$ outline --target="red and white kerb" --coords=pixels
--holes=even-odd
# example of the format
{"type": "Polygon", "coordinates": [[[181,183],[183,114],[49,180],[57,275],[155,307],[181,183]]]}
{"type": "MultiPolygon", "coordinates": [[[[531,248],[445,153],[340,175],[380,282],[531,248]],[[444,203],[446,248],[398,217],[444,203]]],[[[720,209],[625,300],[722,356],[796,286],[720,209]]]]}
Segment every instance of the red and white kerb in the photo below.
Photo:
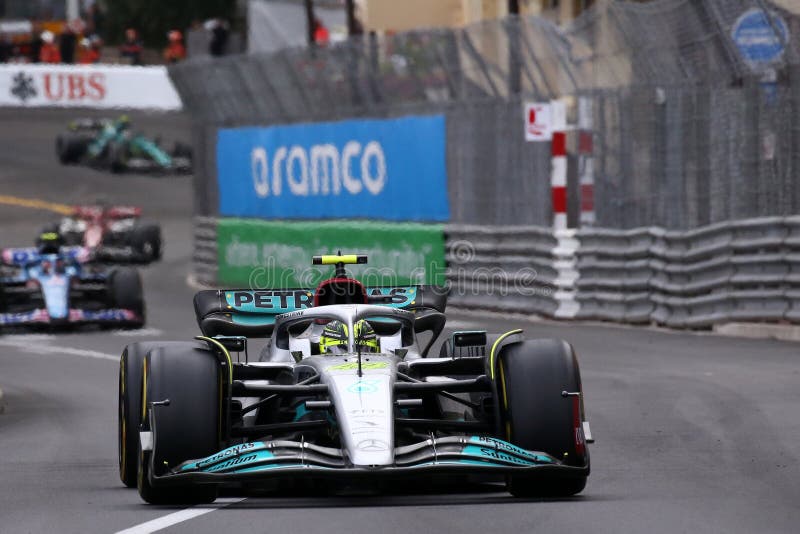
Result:
{"type": "Polygon", "coordinates": [[[578,156],[581,212],[580,217],[581,226],[594,224],[595,220],[594,195],[594,185],[595,179],[594,175],[593,138],[593,117],[592,100],[587,97],[579,97],[578,102],[578,156]]]}
{"type": "Polygon", "coordinates": [[[552,162],[551,175],[551,184],[553,219],[553,229],[562,230],[567,228],[567,157],[566,122],[566,107],[563,102],[552,101],[552,122],[553,126],[551,158],[552,162]]]}

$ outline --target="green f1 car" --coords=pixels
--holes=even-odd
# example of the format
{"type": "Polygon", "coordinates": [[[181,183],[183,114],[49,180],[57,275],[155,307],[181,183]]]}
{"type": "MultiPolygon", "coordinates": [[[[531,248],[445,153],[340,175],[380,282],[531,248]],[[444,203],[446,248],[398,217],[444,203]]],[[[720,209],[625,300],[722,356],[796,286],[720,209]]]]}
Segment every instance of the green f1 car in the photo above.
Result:
{"type": "Polygon", "coordinates": [[[116,120],[105,120],[84,119],[73,121],[68,125],[67,132],[59,135],[56,140],[56,152],[61,164],[83,164],[117,173],[129,171],[138,172],[160,172],[189,173],[192,169],[192,148],[178,141],[170,152],[161,147],[159,140],[153,140],[141,133],[134,133],[131,128],[131,122],[127,116],[123,116],[116,120]]]}

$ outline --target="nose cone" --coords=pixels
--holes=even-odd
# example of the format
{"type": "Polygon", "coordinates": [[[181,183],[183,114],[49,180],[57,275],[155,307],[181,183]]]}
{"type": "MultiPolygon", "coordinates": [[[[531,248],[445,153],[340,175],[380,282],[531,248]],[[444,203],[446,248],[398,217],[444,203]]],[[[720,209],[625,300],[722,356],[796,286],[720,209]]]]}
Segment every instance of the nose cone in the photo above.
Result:
{"type": "Polygon", "coordinates": [[[68,277],[61,275],[53,275],[51,276],[43,276],[40,280],[41,287],[44,297],[46,308],[51,319],[68,319],[69,309],[68,301],[69,285],[68,277]]]}
{"type": "Polygon", "coordinates": [[[332,374],[328,382],[336,406],[337,418],[340,426],[343,445],[353,465],[363,467],[392,465],[394,460],[394,449],[393,436],[394,432],[392,375],[387,365],[386,369],[364,371],[360,378],[355,371],[332,374]]]}

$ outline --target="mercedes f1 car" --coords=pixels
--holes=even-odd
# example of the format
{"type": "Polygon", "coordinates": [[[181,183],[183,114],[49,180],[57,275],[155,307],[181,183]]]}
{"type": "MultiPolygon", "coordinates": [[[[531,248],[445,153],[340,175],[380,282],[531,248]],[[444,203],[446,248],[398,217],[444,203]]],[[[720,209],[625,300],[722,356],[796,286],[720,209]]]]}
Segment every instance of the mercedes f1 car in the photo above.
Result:
{"type": "Polygon", "coordinates": [[[178,142],[170,152],[162,148],[158,139],[151,139],[141,133],[132,133],[130,120],[124,116],[116,120],[100,120],[86,119],[73,121],[68,126],[67,132],[59,135],[56,140],[56,152],[61,164],[83,164],[117,173],[128,171],[141,172],[162,172],[189,173],[192,169],[192,152],[191,147],[178,142]]]}
{"type": "Polygon", "coordinates": [[[68,246],[83,246],[90,250],[95,261],[110,263],[148,263],[159,260],[162,255],[162,233],[158,225],[141,222],[141,208],[125,206],[112,206],[95,205],[91,206],[75,206],[73,211],[59,222],[45,227],[44,232],[57,232],[68,246]]]}
{"type": "MultiPolygon", "coordinates": [[[[92,257],[87,249],[80,247],[61,247],[60,249],[44,250],[33,248],[3,249],[0,270],[0,328],[42,326],[69,326],[91,324],[124,328],[140,328],[145,320],[141,280],[137,271],[130,268],[105,269],[85,263],[92,257]]],[[[48,234],[56,241],[57,234],[48,234]]]]}
{"type": "Polygon", "coordinates": [[[268,485],[278,481],[368,483],[397,478],[480,476],[503,481],[514,496],[569,496],[584,490],[590,468],[587,444],[592,438],[585,420],[579,366],[571,345],[559,339],[525,339],[520,329],[492,335],[482,331],[457,332],[444,341],[437,356],[429,353],[445,327],[446,292],[433,286],[367,287],[346,275],[344,264],[366,262],[366,256],[315,256],[315,264],[336,264],[336,275],[313,289],[200,291],[195,297],[195,309],[201,333],[194,342],[141,342],[126,346],[120,360],[118,441],[120,477],[126,486],[136,486],[147,503],[197,503],[214,501],[220,485],[268,485]],[[247,344],[255,338],[269,338],[268,344],[252,362],[247,344]]]}

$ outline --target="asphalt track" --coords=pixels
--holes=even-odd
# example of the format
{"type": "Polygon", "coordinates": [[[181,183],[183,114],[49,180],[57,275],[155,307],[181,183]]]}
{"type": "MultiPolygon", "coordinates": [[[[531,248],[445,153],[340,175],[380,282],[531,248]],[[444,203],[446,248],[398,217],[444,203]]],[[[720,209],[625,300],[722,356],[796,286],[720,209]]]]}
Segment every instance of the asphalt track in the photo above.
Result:
{"type": "MultiPolygon", "coordinates": [[[[165,261],[144,270],[149,325],[144,332],[10,335],[0,337],[0,388],[5,392],[5,412],[0,415],[0,533],[71,533],[163,530],[167,532],[371,533],[448,532],[467,533],[502,532],[704,533],[797,532],[800,521],[800,452],[800,344],[598,326],[547,324],[456,316],[453,328],[521,326],[534,336],[561,336],[574,344],[580,354],[588,414],[597,443],[591,447],[593,472],[584,493],[574,499],[519,501],[494,486],[418,488],[418,493],[319,495],[252,495],[241,501],[228,499],[204,510],[145,506],[135,491],[122,488],[116,470],[116,418],[117,356],[124,344],[141,338],[187,339],[196,333],[191,306],[192,291],[185,283],[190,255],[191,177],[113,176],[76,167],[60,168],[53,153],[53,136],[74,113],[0,111],[0,195],[67,204],[102,199],[144,205],[146,214],[162,223],[166,239],[165,261]]],[[[26,246],[41,226],[58,215],[35,209],[0,204],[0,246],[26,246]]],[[[181,115],[133,117],[143,130],[163,132],[165,138],[188,138],[190,122],[181,115]]]]}

